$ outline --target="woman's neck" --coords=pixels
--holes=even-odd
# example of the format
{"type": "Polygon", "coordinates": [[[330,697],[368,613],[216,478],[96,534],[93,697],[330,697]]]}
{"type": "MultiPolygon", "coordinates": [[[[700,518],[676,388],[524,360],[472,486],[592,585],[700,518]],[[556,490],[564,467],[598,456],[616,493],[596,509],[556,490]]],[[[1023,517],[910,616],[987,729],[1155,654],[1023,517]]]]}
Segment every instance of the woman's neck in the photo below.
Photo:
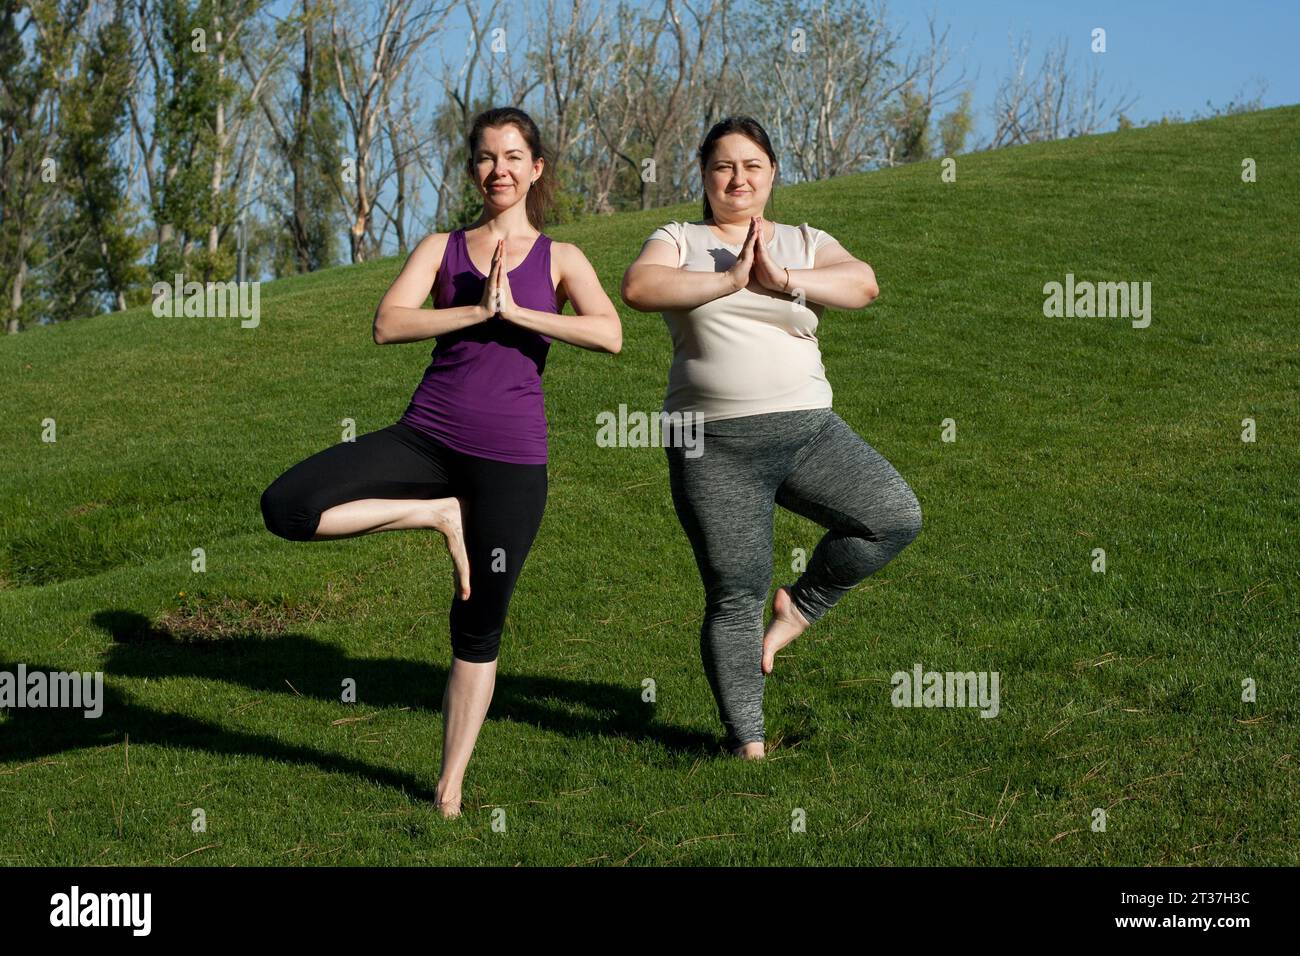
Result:
{"type": "MultiPolygon", "coordinates": [[[[747,234],[752,217],[747,216],[734,220],[722,221],[714,214],[707,219],[706,223],[711,224],[720,231],[728,235],[747,234]]],[[[768,222],[765,216],[764,223],[768,222]]]]}
{"type": "Polygon", "coordinates": [[[469,227],[470,230],[485,229],[489,235],[495,238],[524,237],[535,237],[540,234],[529,221],[521,202],[509,209],[488,218],[480,216],[479,220],[469,227]]]}

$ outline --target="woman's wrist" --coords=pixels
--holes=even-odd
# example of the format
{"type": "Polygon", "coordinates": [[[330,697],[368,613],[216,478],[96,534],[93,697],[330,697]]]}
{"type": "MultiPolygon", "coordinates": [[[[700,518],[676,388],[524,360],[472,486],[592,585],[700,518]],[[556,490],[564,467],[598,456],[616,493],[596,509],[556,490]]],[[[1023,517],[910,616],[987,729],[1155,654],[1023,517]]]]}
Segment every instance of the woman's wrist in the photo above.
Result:
{"type": "Polygon", "coordinates": [[[799,281],[794,274],[802,270],[791,270],[787,268],[786,273],[787,279],[786,284],[781,291],[783,294],[793,296],[799,287],[799,281]]]}

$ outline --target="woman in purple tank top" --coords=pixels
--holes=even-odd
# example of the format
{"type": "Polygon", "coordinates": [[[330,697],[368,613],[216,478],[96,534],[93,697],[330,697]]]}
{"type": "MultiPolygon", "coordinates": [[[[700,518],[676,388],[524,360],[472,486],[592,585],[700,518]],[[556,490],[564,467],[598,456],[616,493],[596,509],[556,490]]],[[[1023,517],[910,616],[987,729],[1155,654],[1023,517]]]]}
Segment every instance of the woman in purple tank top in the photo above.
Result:
{"type": "Polygon", "coordinates": [[[267,529],[291,541],[324,540],[392,530],[433,529],[445,535],[457,585],[450,612],[452,660],[443,699],[444,733],[442,763],[434,801],[445,816],[459,815],[464,774],[493,693],[500,637],[514,587],[541,522],[547,491],[547,430],[541,381],[549,345],[555,339],[596,351],[616,353],[621,349],[621,321],[590,264],[576,245],[554,242],[541,232],[553,187],[538,129],[526,112],[506,107],[478,115],[468,136],[468,173],[483,196],[483,210],[473,226],[428,236],[416,246],[376,309],[372,336],[379,345],[436,339],[431,361],[399,422],[320,452],[290,468],[266,489],[260,501],[267,529]],[[578,315],[561,314],[570,300],[578,315]],[[434,308],[422,308],[432,291],[434,308]]]}

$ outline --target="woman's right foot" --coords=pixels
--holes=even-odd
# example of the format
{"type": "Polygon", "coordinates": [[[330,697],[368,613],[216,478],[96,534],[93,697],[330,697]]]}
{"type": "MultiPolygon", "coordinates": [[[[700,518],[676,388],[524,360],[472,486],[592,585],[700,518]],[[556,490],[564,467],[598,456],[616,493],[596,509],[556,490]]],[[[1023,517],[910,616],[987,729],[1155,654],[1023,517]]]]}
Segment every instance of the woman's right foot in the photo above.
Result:
{"type": "Polygon", "coordinates": [[[791,598],[788,588],[783,586],[778,588],[774,594],[772,608],[772,617],[763,639],[761,668],[764,675],[771,675],[774,665],[775,655],[807,629],[810,625],[791,598]]]}
{"type": "Polygon", "coordinates": [[[454,581],[461,600],[468,600],[470,593],[470,582],[469,563],[464,542],[461,500],[457,498],[437,499],[433,509],[433,527],[444,535],[453,566],[454,581]]]}
{"type": "Polygon", "coordinates": [[[445,819],[460,817],[462,800],[460,792],[444,794],[440,783],[435,795],[435,805],[445,819]]]}
{"type": "Polygon", "coordinates": [[[740,745],[731,749],[732,754],[743,759],[757,760],[765,758],[764,742],[760,741],[740,745]]]}

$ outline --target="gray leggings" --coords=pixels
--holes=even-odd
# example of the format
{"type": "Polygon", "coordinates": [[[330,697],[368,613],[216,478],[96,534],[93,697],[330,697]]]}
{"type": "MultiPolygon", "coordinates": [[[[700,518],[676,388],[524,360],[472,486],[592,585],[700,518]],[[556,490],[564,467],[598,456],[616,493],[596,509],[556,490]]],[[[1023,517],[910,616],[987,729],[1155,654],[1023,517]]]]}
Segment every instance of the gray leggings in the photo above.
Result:
{"type": "Polygon", "coordinates": [[[864,441],[830,408],[764,414],[704,423],[701,454],[688,458],[688,449],[665,442],[674,507],[692,546],[704,585],[706,602],[701,635],[701,657],[726,730],[728,746],[764,740],[762,650],[765,605],[773,569],[773,516],[776,503],[827,528],[800,578],[790,588],[792,600],[811,624],[869,575],[884,565],[919,534],[922,514],[914,492],[888,461],[864,441]]]}

